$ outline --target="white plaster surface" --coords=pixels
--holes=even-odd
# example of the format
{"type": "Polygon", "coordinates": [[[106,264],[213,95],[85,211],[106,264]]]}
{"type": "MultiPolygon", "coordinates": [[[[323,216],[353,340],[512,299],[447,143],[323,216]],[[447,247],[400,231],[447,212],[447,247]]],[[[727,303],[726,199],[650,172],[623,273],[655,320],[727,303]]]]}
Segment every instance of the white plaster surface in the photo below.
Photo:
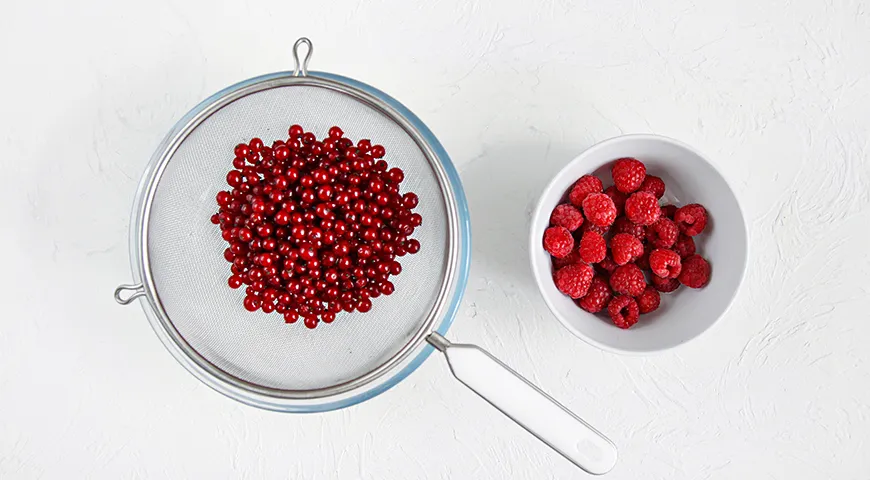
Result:
{"type": "Polygon", "coordinates": [[[130,279],[127,243],[129,212],[137,180],[154,147],[174,122],[200,100],[230,83],[289,66],[292,40],[306,34],[316,43],[312,68],[353,76],[393,94],[426,121],[450,152],[462,176],[473,215],[474,257],[469,289],[449,338],[481,344],[601,429],[620,447],[620,461],[609,479],[870,479],[870,281],[870,5],[861,1],[818,0],[472,1],[402,2],[153,1],[7,2],[0,4],[0,266],[0,479],[79,478],[520,479],[585,478],[584,474],[504,418],[451,378],[442,358],[433,357],[398,387],[364,404],[329,414],[301,416],[262,411],[235,403],[201,385],[165,352],[138,306],[120,307],[111,298],[113,287],[130,279]],[[695,342],[660,356],[630,359],[600,352],[568,334],[551,316],[534,287],[527,264],[526,218],[547,178],[575,155],[598,140],[628,132],[651,132],[679,138],[707,153],[736,189],[749,221],[752,250],[748,275],[734,306],[720,324],[695,342]]]}

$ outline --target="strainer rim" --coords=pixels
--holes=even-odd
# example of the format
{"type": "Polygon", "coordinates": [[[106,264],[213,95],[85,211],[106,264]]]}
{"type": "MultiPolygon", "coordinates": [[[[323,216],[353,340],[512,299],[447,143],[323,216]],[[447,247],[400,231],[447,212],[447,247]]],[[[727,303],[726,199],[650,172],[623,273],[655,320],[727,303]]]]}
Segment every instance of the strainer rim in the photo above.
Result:
{"type": "MultiPolygon", "coordinates": [[[[308,399],[278,397],[251,391],[228,382],[205,369],[191,357],[165,329],[156,298],[156,290],[152,280],[146,283],[143,308],[156,334],[167,349],[182,366],[202,382],[226,396],[250,405],[272,410],[292,412],[315,412],[339,409],[367,400],[389,389],[417,369],[432,351],[432,347],[424,342],[414,342],[402,360],[391,365],[380,377],[362,384],[351,390],[332,395],[308,399]]],[[[437,319],[420,331],[446,333],[457,313],[467,282],[470,264],[470,217],[466,198],[457,172],[446,151],[428,127],[415,115],[398,101],[374,87],[350,78],[323,72],[309,72],[308,76],[326,80],[363,91],[389,107],[413,128],[415,132],[431,151],[433,157],[440,165],[447,180],[445,187],[452,192],[457,236],[453,278],[448,280],[453,286],[447,290],[442,307],[443,317],[439,323],[437,319]]],[[[149,190],[156,187],[155,169],[159,168],[168,149],[175,143],[176,137],[206,110],[225,97],[237,91],[257,84],[294,76],[292,72],[277,72],[252,78],[227,87],[204,100],[182,117],[171,129],[155,152],[141,179],[133,209],[130,238],[131,266],[137,283],[149,277],[143,250],[147,249],[147,242],[140,228],[148,219],[143,203],[149,196],[149,190]]],[[[189,348],[208,364],[225,373],[217,367],[188,344],[189,348]]],[[[172,323],[167,314],[163,313],[170,324],[172,323]]]]}

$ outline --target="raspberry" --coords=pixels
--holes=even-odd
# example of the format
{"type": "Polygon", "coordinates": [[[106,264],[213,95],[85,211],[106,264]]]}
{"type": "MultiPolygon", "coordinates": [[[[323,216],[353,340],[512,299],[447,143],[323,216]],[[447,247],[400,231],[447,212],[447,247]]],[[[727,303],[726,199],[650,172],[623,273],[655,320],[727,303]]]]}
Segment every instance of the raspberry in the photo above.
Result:
{"type": "Polygon", "coordinates": [[[654,247],[647,243],[644,247],[644,253],[634,262],[637,266],[644,270],[650,270],[649,257],[654,247]]]}
{"type": "Polygon", "coordinates": [[[664,278],[677,278],[680,274],[682,267],[682,263],[679,255],[672,250],[666,249],[654,249],[649,257],[649,264],[652,271],[655,275],[664,278]]]}
{"type": "Polygon", "coordinates": [[[710,273],[710,266],[708,262],[699,255],[695,254],[690,256],[683,261],[682,270],[678,278],[680,283],[691,288],[701,288],[709,281],[710,273]]]}
{"type": "Polygon", "coordinates": [[[681,233],[678,237],[675,243],[672,248],[676,252],[680,255],[683,259],[692,255],[696,253],[696,248],[695,243],[692,237],[686,235],[681,233]]]}
{"type": "Polygon", "coordinates": [[[614,234],[626,233],[635,237],[642,241],[646,240],[646,227],[633,223],[625,217],[616,218],[612,229],[614,234]]]}
{"type": "Polygon", "coordinates": [[[614,184],[620,192],[628,194],[637,191],[640,187],[646,175],[646,169],[643,163],[633,158],[623,158],[617,160],[612,167],[611,172],[614,184]]]}
{"type": "Polygon", "coordinates": [[[663,293],[669,293],[674,291],[679,288],[680,282],[676,279],[668,279],[660,277],[656,275],[652,275],[651,280],[653,285],[656,290],[663,293]]]}
{"type": "Polygon", "coordinates": [[[643,273],[637,265],[630,263],[619,267],[611,274],[610,280],[610,284],[613,290],[618,293],[632,296],[632,297],[640,295],[646,286],[646,284],[643,273]]]}
{"type": "Polygon", "coordinates": [[[623,233],[618,233],[612,237],[610,245],[613,259],[616,264],[620,265],[624,265],[641,256],[644,252],[644,247],[640,240],[631,234],[623,233]]]}
{"type": "Polygon", "coordinates": [[[583,201],[582,207],[584,215],[589,222],[600,227],[609,227],[614,221],[616,217],[616,208],[613,201],[606,195],[602,193],[594,193],[588,195],[583,201]]]}
{"type": "Polygon", "coordinates": [[[563,267],[569,265],[581,262],[578,249],[573,249],[568,255],[562,258],[551,257],[554,268],[558,269],[563,267]]]}
{"type": "Polygon", "coordinates": [[[608,312],[613,323],[619,328],[626,329],[637,323],[639,316],[639,308],[637,303],[633,298],[626,296],[616,296],[608,303],[608,312]]]}
{"type": "Polygon", "coordinates": [[[609,276],[619,265],[616,264],[608,254],[603,260],[595,265],[599,272],[607,276],[609,276]]]}
{"type": "Polygon", "coordinates": [[[661,214],[661,210],[654,195],[648,192],[638,192],[633,194],[626,200],[625,209],[625,213],[627,218],[634,223],[642,225],[650,225],[656,222],[661,214]]]}
{"type": "Polygon", "coordinates": [[[576,302],[581,308],[591,313],[597,313],[606,307],[612,296],[611,290],[605,278],[599,275],[595,275],[592,280],[589,288],[585,296],[584,296],[576,302]]]}
{"type": "Polygon", "coordinates": [[[668,218],[673,220],[675,212],[676,212],[677,208],[675,205],[669,204],[662,207],[661,208],[661,216],[664,217],[668,218]]]}
{"type": "Polygon", "coordinates": [[[607,250],[607,245],[603,236],[593,231],[587,231],[582,236],[578,247],[579,257],[585,262],[591,264],[601,262],[605,257],[607,250]]]}
{"type": "Polygon", "coordinates": [[[640,186],[638,190],[641,191],[645,191],[653,194],[658,199],[662,198],[665,192],[666,187],[664,181],[660,177],[649,175],[647,175],[644,179],[640,186]]]}
{"type": "Polygon", "coordinates": [[[554,277],[554,281],[557,288],[563,293],[574,299],[583,297],[587,292],[591,283],[594,273],[593,267],[585,264],[579,263],[564,267],[556,271],[554,277]]]}
{"type": "Polygon", "coordinates": [[[569,231],[563,227],[550,227],[545,230],[543,240],[543,244],[546,251],[555,257],[562,258],[568,255],[574,247],[574,240],[569,231]]]}
{"type": "Polygon", "coordinates": [[[647,229],[647,239],[649,243],[658,248],[668,248],[674,245],[679,235],[679,229],[673,221],[667,218],[660,218],[647,229]]]}
{"type": "Polygon", "coordinates": [[[582,226],[580,230],[583,233],[590,231],[597,233],[603,236],[608,232],[610,228],[609,226],[605,227],[600,227],[595,225],[591,222],[587,221],[582,226]]]}
{"type": "Polygon", "coordinates": [[[647,286],[641,295],[636,298],[640,314],[644,314],[649,313],[658,309],[660,305],[660,296],[658,291],[653,286],[647,286]]]}
{"type": "Polygon", "coordinates": [[[553,209],[550,218],[550,224],[553,226],[561,226],[572,232],[581,226],[584,220],[581,212],[573,206],[569,204],[560,204],[553,209]]]}
{"type": "Polygon", "coordinates": [[[704,229],[707,223],[707,213],[704,207],[698,204],[690,204],[677,209],[674,215],[674,220],[677,224],[681,232],[689,236],[694,236],[700,234],[704,229]]]}
{"type": "Polygon", "coordinates": [[[578,179],[575,183],[569,194],[569,201],[574,205],[578,207],[582,207],[583,202],[589,194],[598,193],[602,192],[603,186],[602,181],[593,175],[585,175],[578,179]]]}
{"type": "Polygon", "coordinates": [[[610,197],[614,204],[617,210],[617,216],[623,215],[624,211],[624,205],[627,198],[627,195],[621,192],[614,186],[611,186],[604,190],[604,194],[610,197]]]}

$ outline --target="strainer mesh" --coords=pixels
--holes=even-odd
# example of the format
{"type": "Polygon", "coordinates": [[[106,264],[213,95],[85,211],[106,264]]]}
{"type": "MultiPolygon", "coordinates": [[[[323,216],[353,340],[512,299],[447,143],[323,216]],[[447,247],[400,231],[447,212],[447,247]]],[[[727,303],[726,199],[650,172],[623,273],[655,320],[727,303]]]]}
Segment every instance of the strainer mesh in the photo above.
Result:
{"type": "Polygon", "coordinates": [[[411,341],[434,306],[446,276],[449,243],[447,210],[438,177],[414,139],[397,123],[370,106],[345,93],[317,86],[295,85],[266,89],[238,99],[212,114],[194,129],[173,154],[157,184],[148,221],[147,251],[157,296],[173,326],[190,346],[214,366],[246,382],[281,390],[306,390],[326,388],[352,380],[377,368],[411,341]],[[423,216],[423,225],[412,235],[422,243],[420,253],[399,258],[404,272],[393,279],[396,289],[394,295],[373,299],[373,309],[367,313],[339,314],[334,323],[309,330],[299,323],[287,326],[279,314],[249,313],[242,307],[243,289],[231,290],[227,285],[230,264],[221,255],[227,244],[221,239],[219,229],[208,220],[217,209],[215,194],[226,187],[225,174],[231,168],[233,146],[256,136],[267,142],[287,137],[287,128],[295,122],[322,138],[333,124],[340,126],[351,140],[366,138],[385,146],[389,165],[402,168],[406,174],[401,191],[414,191],[421,199],[416,210],[423,216]]]}

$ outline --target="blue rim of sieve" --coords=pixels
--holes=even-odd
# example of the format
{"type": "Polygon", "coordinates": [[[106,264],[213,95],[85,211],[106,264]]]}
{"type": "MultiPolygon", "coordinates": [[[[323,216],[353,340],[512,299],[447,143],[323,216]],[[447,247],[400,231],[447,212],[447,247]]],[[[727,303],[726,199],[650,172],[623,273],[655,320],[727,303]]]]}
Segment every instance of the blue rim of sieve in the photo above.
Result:
{"type": "MultiPolygon", "coordinates": [[[[453,296],[440,323],[433,331],[443,335],[448,331],[457,313],[467,284],[470,267],[471,238],[470,215],[466,198],[458,172],[444,148],[424,122],[400,102],[382,91],[354,79],[330,73],[309,71],[307,75],[345,84],[371,95],[391,107],[416,129],[422,139],[432,151],[444,169],[456,201],[459,236],[459,255],[453,296]]],[[[210,388],[230,398],[252,406],[268,410],[293,413],[312,413],[332,411],[352,406],[375,397],[396,385],[412,373],[427,359],[435,348],[423,341],[423,347],[415,357],[390,377],[356,395],[325,403],[288,405],[282,402],[271,402],[259,396],[247,395],[244,391],[228,390],[223,383],[200,369],[194,362],[171,349],[170,353],[182,366],[210,388]]],[[[172,136],[218,100],[235,91],[258,83],[290,76],[293,72],[286,71],[267,74],[251,78],[225,88],[205,99],[181,118],[170,131],[167,138],[172,136]]],[[[138,277],[137,267],[140,257],[137,232],[130,236],[131,247],[130,251],[134,277],[138,277]]],[[[149,173],[153,166],[149,164],[139,186],[133,208],[133,219],[138,216],[140,195],[148,188],[149,173]]],[[[152,299],[144,295],[150,308],[143,308],[150,318],[157,311],[152,299]]],[[[167,340],[155,329],[164,345],[167,340]]],[[[130,229],[135,229],[139,222],[133,222],[130,229]]],[[[141,291],[134,296],[142,296],[141,291]]]]}

